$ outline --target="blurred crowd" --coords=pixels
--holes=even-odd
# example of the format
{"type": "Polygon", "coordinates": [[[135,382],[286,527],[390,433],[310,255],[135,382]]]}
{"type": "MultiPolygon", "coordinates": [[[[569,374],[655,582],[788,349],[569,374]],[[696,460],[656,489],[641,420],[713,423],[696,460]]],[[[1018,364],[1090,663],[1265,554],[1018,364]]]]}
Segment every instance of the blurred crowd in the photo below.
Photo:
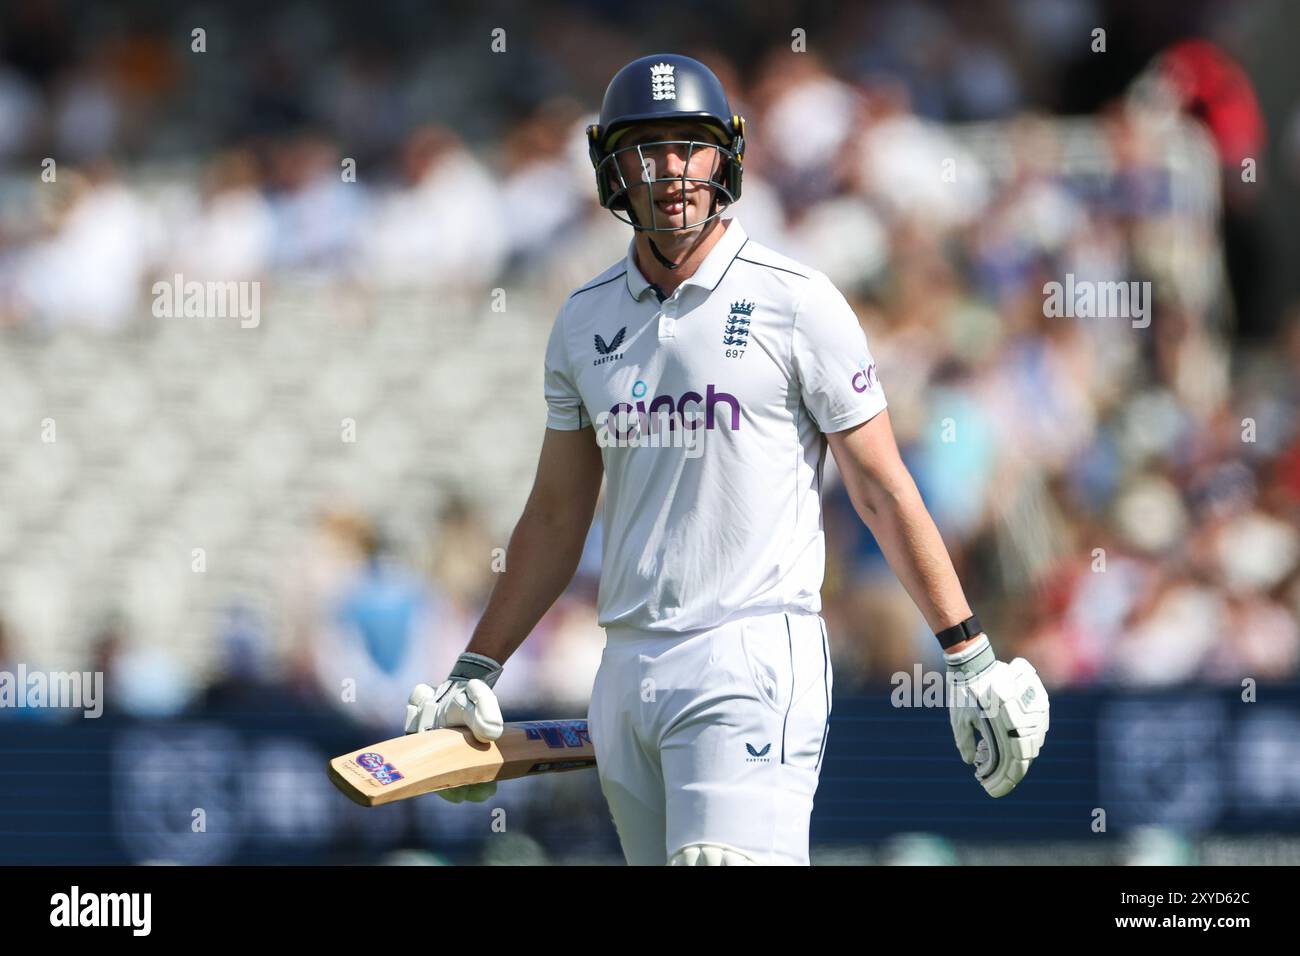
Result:
{"type": "MultiPolygon", "coordinates": [[[[944,535],[970,599],[1003,656],[1027,655],[1050,686],[1292,679],[1300,668],[1300,304],[1277,306],[1258,294],[1258,200],[1238,172],[1266,143],[1263,115],[1230,46],[1238,24],[1217,4],[1195,4],[1206,39],[1173,39],[1130,70],[1134,40],[1115,37],[1114,76],[1088,73],[1092,29],[1114,11],[1098,1],[878,4],[810,17],[780,5],[746,15],[725,42],[672,44],[682,10],[644,26],[667,45],[703,59],[719,74],[752,131],[738,217],[758,240],[826,272],[850,298],[869,336],[903,453],[944,535]],[[1151,326],[1139,329],[1122,318],[1049,318],[1042,288],[1066,276],[1152,283],[1151,326]],[[1189,124],[1208,145],[1209,189],[1168,154],[1172,135],[1189,124]],[[1053,113],[1086,109],[1087,162],[1053,113]],[[808,52],[791,52],[791,26],[807,29],[808,52]]],[[[597,205],[583,134],[610,74],[643,49],[639,10],[620,22],[611,4],[579,3],[510,15],[453,4],[439,11],[299,5],[242,19],[237,8],[193,7],[134,19],[81,4],[36,1],[5,12],[0,78],[0,335],[54,336],[71,326],[137,334],[151,322],[147,291],[157,279],[303,281],[368,293],[417,288],[431,297],[530,286],[554,303],[625,252],[627,229],[597,205]]],[[[395,719],[356,702],[399,699],[419,680],[439,680],[463,646],[492,584],[492,539],[482,514],[463,500],[446,509],[414,548],[388,540],[383,514],[358,514],[326,502],[277,586],[289,652],[268,654],[267,620],[235,607],[218,638],[225,656],[216,680],[194,689],[164,661],[141,661],[111,622],[95,640],[96,654],[144,712],[275,681],[379,723],[395,719]]],[[[935,642],[832,475],[825,494],[828,567],[825,602],[840,690],[880,681],[938,655],[935,642]]],[[[583,706],[603,641],[594,619],[601,530],[598,517],[577,579],[507,669],[497,690],[519,706],[583,706]]]]}

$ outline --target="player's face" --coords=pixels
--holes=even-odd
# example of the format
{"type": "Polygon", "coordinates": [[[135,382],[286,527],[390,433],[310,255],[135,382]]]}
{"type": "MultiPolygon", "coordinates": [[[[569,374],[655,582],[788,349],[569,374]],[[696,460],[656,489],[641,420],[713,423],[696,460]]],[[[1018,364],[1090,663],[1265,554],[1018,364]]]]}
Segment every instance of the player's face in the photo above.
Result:
{"type": "Polygon", "coordinates": [[[639,145],[641,149],[626,149],[616,157],[628,186],[628,200],[640,224],[647,226],[688,228],[710,216],[714,188],[707,183],[719,177],[723,158],[717,147],[720,139],[707,127],[690,122],[662,121],[635,126],[614,144],[616,150],[639,145]],[[643,183],[653,182],[648,190],[643,183]]]}

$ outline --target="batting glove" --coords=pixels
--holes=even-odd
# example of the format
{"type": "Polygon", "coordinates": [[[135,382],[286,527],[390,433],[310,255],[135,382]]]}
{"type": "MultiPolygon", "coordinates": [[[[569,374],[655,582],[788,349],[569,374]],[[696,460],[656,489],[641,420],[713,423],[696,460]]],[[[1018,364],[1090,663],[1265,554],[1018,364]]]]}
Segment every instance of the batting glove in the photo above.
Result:
{"type": "Polygon", "coordinates": [[[964,762],[975,766],[975,778],[993,798],[1002,797],[1011,791],[1024,777],[1043,746],[1049,725],[1049,699],[1045,688],[1032,665],[1023,658],[1016,658],[1008,664],[997,660],[987,637],[982,635],[975,644],[957,653],[945,654],[950,682],[950,719],[957,747],[964,762]]]}
{"type": "MultiPolygon", "coordinates": [[[[448,679],[436,688],[421,683],[412,691],[406,707],[405,733],[410,734],[433,729],[467,726],[478,741],[486,743],[501,737],[504,725],[499,703],[492,688],[502,672],[502,665],[484,655],[467,652],[460,656],[448,679]]],[[[453,803],[485,801],[495,794],[497,786],[493,780],[483,783],[437,791],[439,796],[453,803]]]]}

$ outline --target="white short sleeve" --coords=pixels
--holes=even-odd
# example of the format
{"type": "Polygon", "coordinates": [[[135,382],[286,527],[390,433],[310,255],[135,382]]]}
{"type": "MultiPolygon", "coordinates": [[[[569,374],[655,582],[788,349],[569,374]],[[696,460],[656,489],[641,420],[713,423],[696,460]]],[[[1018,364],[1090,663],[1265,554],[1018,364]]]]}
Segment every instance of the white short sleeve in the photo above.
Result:
{"type": "Polygon", "coordinates": [[[846,299],[823,273],[814,273],[795,312],[793,339],[793,360],[804,404],[824,434],[842,431],[869,420],[885,408],[887,404],[866,336],[846,299]]]}
{"type": "Polygon", "coordinates": [[[573,377],[564,335],[563,311],[555,322],[551,331],[545,355],[544,392],[548,408],[547,427],[558,430],[576,430],[591,424],[582,406],[581,397],[573,377]]]}

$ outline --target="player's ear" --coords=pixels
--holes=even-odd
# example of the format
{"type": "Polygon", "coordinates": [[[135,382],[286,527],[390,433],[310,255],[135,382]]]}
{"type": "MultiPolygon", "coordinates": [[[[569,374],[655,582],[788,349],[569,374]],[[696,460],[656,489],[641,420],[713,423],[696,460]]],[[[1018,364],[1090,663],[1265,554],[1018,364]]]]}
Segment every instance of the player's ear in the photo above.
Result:
{"type": "Polygon", "coordinates": [[[605,172],[607,186],[610,193],[616,192],[621,188],[621,184],[619,176],[619,171],[616,165],[622,157],[617,157],[607,165],[605,172]]]}

